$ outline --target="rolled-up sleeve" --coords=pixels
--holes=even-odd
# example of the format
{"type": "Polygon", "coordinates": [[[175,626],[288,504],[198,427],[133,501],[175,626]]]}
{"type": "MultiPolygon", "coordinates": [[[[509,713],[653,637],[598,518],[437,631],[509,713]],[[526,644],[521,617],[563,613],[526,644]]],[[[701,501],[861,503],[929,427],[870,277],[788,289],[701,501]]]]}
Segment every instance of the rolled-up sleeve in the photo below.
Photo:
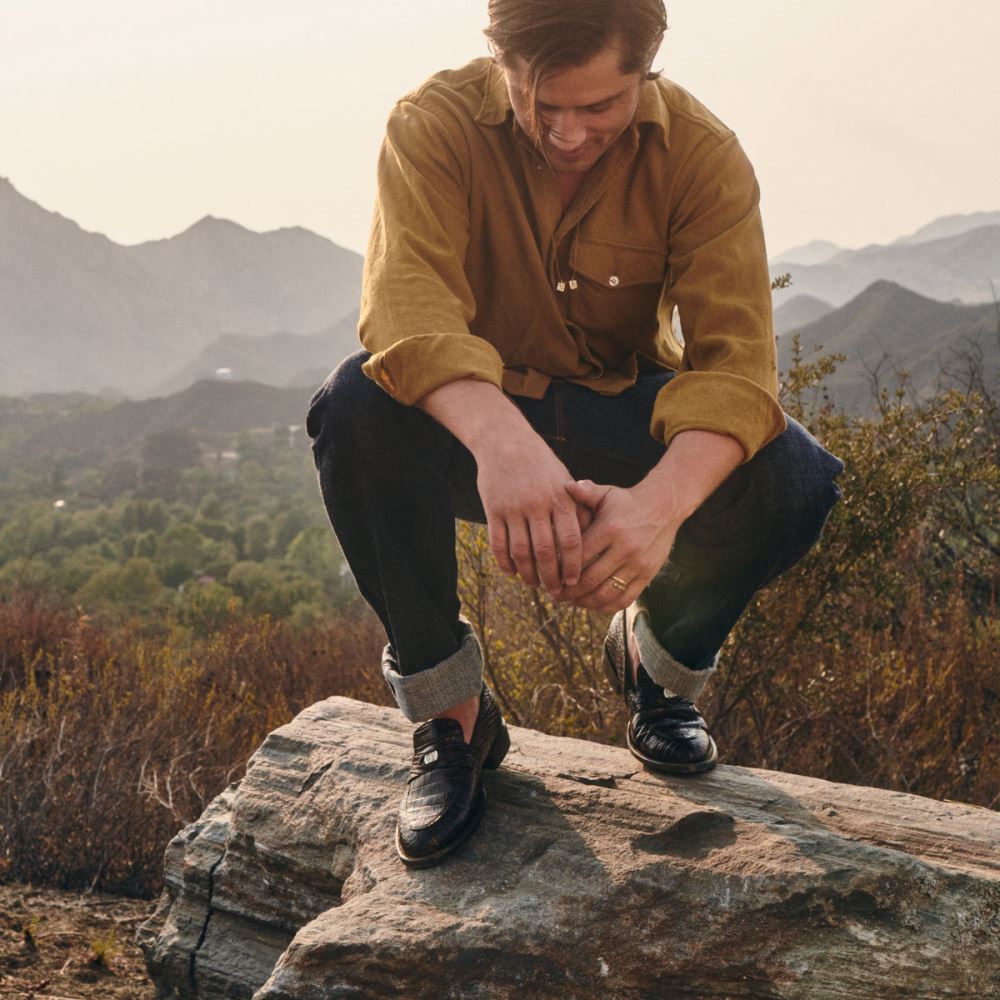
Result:
{"type": "Polygon", "coordinates": [[[463,378],[473,378],[501,385],[503,366],[497,348],[469,331],[477,307],[463,267],[469,236],[467,157],[462,156],[463,139],[458,127],[450,127],[437,113],[406,99],[391,112],[378,163],[378,195],[364,268],[359,329],[361,341],[373,356],[364,364],[364,373],[400,402],[411,406],[440,385],[463,378]]]}
{"type": "Polygon", "coordinates": [[[787,420],[777,401],[778,386],[769,276],[759,205],[759,188],[753,169],[734,135],[705,141],[709,148],[692,153],[690,168],[682,175],[671,220],[667,296],[678,308],[684,339],[683,357],[677,375],[659,392],[650,425],[653,436],[667,444],[681,431],[697,428],[733,436],[745,450],[744,463],[787,428],[787,420]]]}

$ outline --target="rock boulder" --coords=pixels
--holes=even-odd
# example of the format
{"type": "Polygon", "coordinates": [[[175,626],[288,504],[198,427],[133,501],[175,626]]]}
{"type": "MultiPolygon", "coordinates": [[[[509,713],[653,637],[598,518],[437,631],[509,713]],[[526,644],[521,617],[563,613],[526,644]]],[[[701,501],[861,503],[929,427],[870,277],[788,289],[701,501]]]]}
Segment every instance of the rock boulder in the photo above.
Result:
{"type": "Polygon", "coordinates": [[[166,853],[166,885],[157,912],[138,932],[160,998],[307,1000],[374,998],[793,998],[797,1000],[1000,997],[1000,814],[986,809],[786,774],[724,765],[705,775],[673,778],[647,772],[623,749],[511,727],[513,747],[500,771],[486,773],[488,809],[480,830],[444,864],[414,871],[399,863],[392,844],[396,810],[408,770],[412,726],[397,711],[335,697],[312,706],[270,735],[250,760],[244,779],[218,796],[200,819],[176,835],[166,853]]]}

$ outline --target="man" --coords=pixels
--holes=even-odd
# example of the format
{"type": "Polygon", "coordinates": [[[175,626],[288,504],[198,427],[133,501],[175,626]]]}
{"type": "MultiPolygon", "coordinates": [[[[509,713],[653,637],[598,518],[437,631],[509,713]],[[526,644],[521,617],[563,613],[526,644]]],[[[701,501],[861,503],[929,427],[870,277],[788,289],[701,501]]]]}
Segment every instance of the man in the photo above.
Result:
{"type": "Polygon", "coordinates": [[[613,614],[604,655],[628,708],[627,746],[648,767],[680,774],[714,767],[717,747],[694,703],[716,666],[722,642],[756,591],[801,558],[813,546],[840,491],[833,480],[844,466],[779,408],[769,282],[755,176],[733,133],[685,91],[650,71],[667,23],[661,0],[490,0],[488,36],[494,56],[434,77],[398,103],[390,116],[378,168],[379,194],[365,266],[360,335],[366,349],[344,362],[313,397],[308,423],[327,511],[362,593],[385,625],[388,640],[381,667],[401,711],[414,723],[414,757],[395,832],[399,857],[413,867],[438,863],[476,828],[485,806],[481,768],[499,766],[509,746],[507,731],[483,676],[479,641],[458,611],[454,517],[487,522],[493,552],[501,569],[580,607],[613,614]],[[683,344],[671,326],[675,308],[683,326],[683,344]]]}

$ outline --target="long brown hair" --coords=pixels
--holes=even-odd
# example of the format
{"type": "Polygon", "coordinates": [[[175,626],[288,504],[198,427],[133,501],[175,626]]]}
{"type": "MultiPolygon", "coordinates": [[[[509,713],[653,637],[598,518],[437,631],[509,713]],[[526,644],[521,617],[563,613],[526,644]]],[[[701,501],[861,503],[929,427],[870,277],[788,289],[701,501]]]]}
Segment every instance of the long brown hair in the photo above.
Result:
{"type": "Polygon", "coordinates": [[[538,90],[546,75],[556,70],[586,63],[613,42],[620,49],[621,73],[642,72],[651,80],[660,74],[649,70],[667,23],[664,0],[489,0],[488,8],[490,23],[484,31],[495,58],[502,64],[517,56],[527,63],[527,90],[525,96],[533,139],[539,140],[536,104],[538,90]]]}

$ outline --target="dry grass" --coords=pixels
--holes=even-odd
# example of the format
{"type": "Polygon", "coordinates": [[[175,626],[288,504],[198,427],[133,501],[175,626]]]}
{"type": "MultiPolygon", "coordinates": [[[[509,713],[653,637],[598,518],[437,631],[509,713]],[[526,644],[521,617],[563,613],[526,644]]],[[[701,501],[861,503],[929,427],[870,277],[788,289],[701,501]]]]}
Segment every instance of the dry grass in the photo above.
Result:
{"type": "Polygon", "coordinates": [[[0,884],[0,997],[40,1000],[152,1000],[157,992],[146,971],[144,959],[134,937],[137,925],[151,916],[152,904],[120,897],[77,893],[47,888],[0,884]]]}
{"type": "Polygon", "coordinates": [[[383,643],[368,613],[347,617],[304,635],[266,618],[232,620],[210,638],[194,643],[165,634],[152,635],[138,623],[110,628],[74,616],[34,594],[20,593],[0,603],[0,859],[5,877],[57,886],[147,895],[158,889],[165,843],[182,826],[197,817],[217,792],[241,777],[248,757],[271,730],[287,721],[302,708],[333,693],[386,702],[385,684],[369,668],[383,643]]]}

